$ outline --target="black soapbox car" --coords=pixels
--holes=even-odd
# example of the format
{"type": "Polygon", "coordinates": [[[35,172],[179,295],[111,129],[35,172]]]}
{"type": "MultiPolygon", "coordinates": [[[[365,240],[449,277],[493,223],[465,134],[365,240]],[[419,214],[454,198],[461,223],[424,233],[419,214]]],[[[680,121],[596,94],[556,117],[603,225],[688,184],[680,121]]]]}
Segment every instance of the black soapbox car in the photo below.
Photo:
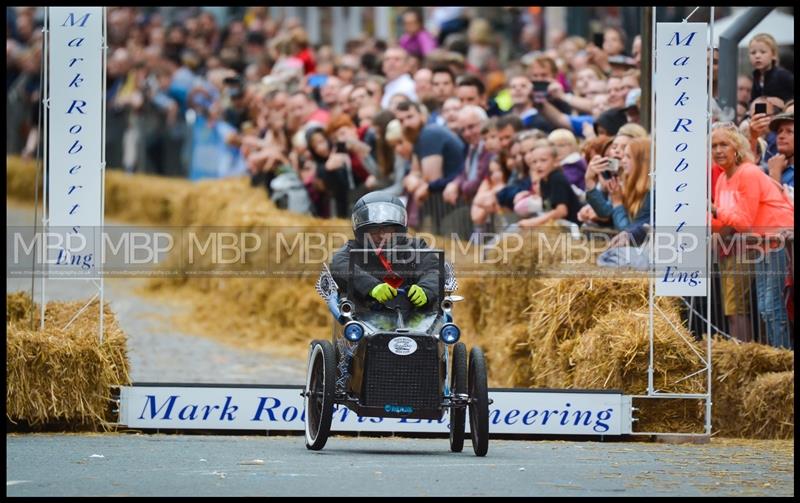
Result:
{"type": "MultiPolygon", "coordinates": [[[[458,286],[451,265],[445,261],[443,251],[428,249],[386,250],[387,253],[410,254],[415,258],[405,262],[412,268],[424,257],[437,260],[439,284],[437,300],[417,309],[406,296],[406,288],[399,286],[397,297],[383,304],[371,299],[359,299],[353,291],[352,281],[347,281],[347,291],[342,293],[326,265],[317,282],[317,290],[326,302],[335,321],[331,340],[313,340],[310,345],[306,384],[302,393],[305,403],[305,440],[308,450],[323,449],[329,436],[335,407],[344,406],[363,417],[426,419],[441,420],[449,410],[449,438],[451,452],[461,452],[464,444],[466,415],[468,409],[472,445],[476,456],[485,456],[488,449],[489,423],[487,373],[484,355],[479,347],[472,347],[468,357],[466,345],[459,341],[460,330],[453,320],[453,304],[464,298],[452,294],[458,286]]],[[[349,278],[353,277],[353,266],[375,250],[355,249],[350,251],[349,278]]]]}

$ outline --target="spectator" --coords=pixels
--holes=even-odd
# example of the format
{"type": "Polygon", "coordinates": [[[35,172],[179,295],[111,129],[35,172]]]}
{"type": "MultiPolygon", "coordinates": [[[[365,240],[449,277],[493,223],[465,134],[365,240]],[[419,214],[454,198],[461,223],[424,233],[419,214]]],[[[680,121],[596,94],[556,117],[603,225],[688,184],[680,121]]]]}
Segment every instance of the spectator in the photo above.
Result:
{"type": "Polygon", "coordinates": [[[776,134],[776,144],[778,153],[768,160],[769,175],[774,179],[783,185],[794,188],[794,125],[793,114],[782,113],[776,115],[771,119],[769,124],[770,130],[776,134]]]}
{"type": "Polygon", "coordinates": [[[633,40],[632,44],[631,53],[634,63],[637,69],[641,69],[641,50],[642,40],[641,35],[636,35],[633,40]]]}
{"type": "Polygon", "coordinates": [[[455,77],[452,71],[445,65],[434,66],[431,72],[431,94],[435,101],[435,107],[429,107],[430,113],[430,118],[429,120],[441,126],[446,126],[446,121],[442,115],[442,106],[447,99],[455,95],[455,77]]]}
{"type": "Polygon", "coordinates": [[[470,214],[475,233],[479,234],[485,231],[485,224],[489,216],[497,213],[500,209],[495,195],[505,186],[510,174],[504,163],[500,161],[499,156],[501,148],[497,118],[488,120],[482,131],[485,150],[492,156],[489,163],[489,172],[482,180],[472,201],[470,214]]]}
{"type": "Polygon", "coordinates": [[[771,97],[761,96],[756,98],[751,102],[750,111],[750,118],[741,124],[743,131],[747,131],[746,136],[749,138],[751,150],[756,157],[756,161],[766,172],[768,160],[777,153],[776,144],[776,137],[775,133],[770,131],[769,126],[771,117],[783,111],[784,101],[777,97],[771,97]],[[755,113],[756,106],[760,104],[766,104],[766,111],[763,113],[755,113]]]}
{"type": "Polygon", "coordinates": [[[427,68],[421,68],[415,73],[413,77],[415,84],[415,92],[420,101],[424,103],[427,100],[433,97],[432,78],[432,71],[427,68]]]}
{"type": "Polygon", "coordinates": [[[435,97],[443,103],[446,99],[455,95],[455,76],[452,70],[445,65],[433,67],[431,79],[433,96],[435,97]]]}
{"type": "Polygon", "coordinates": [[[532,150],[537,140],[544,139],[545,135],[540,130],[526,130],[517,134],[507,157],[507,165],[510,174],[507,186],[497,193],[498,204],[503,207],[514,210],[521,199],[531,193],[538,195],[538,186],[533,185],[530,176],[530,169],[525,162],[524,156],[532,150]]]}
{"type": "Polygon", "coordinates": [[[503,158],[504,154],[508,152],[514,139],[514,135],[523,130],[524,126],[520,118],[514,114],[509,114],[498,118],[497,121],[498,139],[500,146],[500,157],[503,158]]]}
{"type": "MultiPolygon", "coordinates": [[[[403,179],[407,172],[410,163],[403,156],[396,154],[399,144],[403,142],[402,127],[391,111],[381,111],[374,117],[374,125],[376,136],[376,147],[374,151],[378,167],[374,184],[367,187],[373,190],[381,190],[393,196],[401,196],[403,189],[403,179]]],[[[410,154],[410,144],[399,148],[406,148],[410,154]]]]}
{"type": "Polygon", "coordinates": [[[548,141],[552,143],[557,152],[557,160],[563,171],[568,182],[579,189],[581,193],[585,187],[585,174],[587,167],[587,163],[580,154],[576,137],[571,131],[564,129],[557,129],[548,134],[548,141]]]}
{"type": "Polygon", "coordinates": [[[760,32],[749,41],[749,56],[750,62],[754,69],[753,74],[751,101],[760,96],[775,96],[785,101],[791,98],[794,91],[793,74],[784,68],[779,66],[778,49],[776,41],[772,35],[760,32]]]}
{"type": "MultiPolygon", "coordinates": [[[[596,156],[603,157],[613,141],[613,138],[605,135],[599,135],[584,142],[581,147],[581,154],[583,158],[587,163],[588,170],[588,163],[596,156]]],[[[608,217],[599,217],[593,208],[590,204],[586,204],[578,211],[578,217],[579,221],[585,224],[597,224],[602,226],[611,225],[608,217]]],[[[585,187],[585,179],[584,181],[584,189],[585,187]]]]}
{"type": "Polygon", "coordinates": [[[379,106],[372,99],[370,93],[365,84],[355,84],[351,90],[348,99],[352,107],[359,110],[368,104],[379,106]]]}
{"type": "Polygon", "coordinates": [[[324,83],[320,88],[320,93],[321,103],[319,103],[320,107],[333,115],[338,112],[337,107],[339,98],[339,94],[344,85],[342,81],[338,77],[332,76],[328,76],[324,83]]]}
{"type": "MultiPolygon", "coordinates": [[[[784,229],[792,229],[794,222],[794,206],[783,192],[778,184],[756,166],[746,138],[738,132],[725,128],[715,128],[712,133],[712,154],[714,161],[724,169],[716,185],[715,203],[712,207],[712,230],[721,234],[746,233],[767,239],[763,248],[763,258],[756,263],[756,285],[759,313],[765,323],[769,345],[792,349],[793,345],[782,295],[784,278],[787,269],[786,252],[775,240],[784,229]]],[[[746,318],[739,323],[747,323],[746,318]]]]}
{"type": "Polygon", "coordinates": [[[375,101],[376,105],[381,106],[383,98],[383,89],[386,83],[386,79],[379,75],[372,75],[367,78],[364,84],[367,89],[369,96],[375,101]]]}
{"type": "Polygon", "coordinates": [[[531,179],[538,182],[543,206],[541,214],[536,216],[520,220],[517,224],[522,228],[534,227],[564,219],[577,223],[577,213],[580,207],[578,199],[571,187],[557,161],[557,152],[554,146],[546,140],[538,140],[533,147],[525,157],[525,161],[531,171],[531,179]]]}
{"type": "Polygon", "coordinates": [[[523,75],[518,75],[511,78],[510,83],[510,91],[512,103],[511,113],[520,117],[525,127],[533,127],[533,117],[539,113],[533,104],[532,97],[533,85],[529,79],[523,75]]]}
{"type": "Polygon", "coordinates": [[[443,192],[443,200],[454,206],[460,198],[470,204],[480,184],[488,173],[489,163],[493,156],[490,152],[486,151],[481,132],[484,125],[488,118],[485,110],[474,105],[468,105],[463,107],[459,113],[459,120],[461,127],[461,137],[467,145],[465,164],[460,174],[447,184],[443,192]]]}
{"type": "Polygon", "coordinates": [[[287,105],[287,127],[289,132],[293,134],[311,124],[312,122],[325,128],[330,118],[329,112],[319,108],[315,102],[305,93],[301,91],[297,91],[290,96],[287,105]]]}
{"type": "Polygon", "coordinates": [[[316,70],[316,61],[310,47],[307,34],[303,28],[298,26],[291,30],[291,41],[294,47],[294,57],[302,61],[304,74],[313,74],[316,70]]]}
{"type": "Polygon", "coordinates": [[[436,48],[437,44],[433,36],[424,29],[420,11],[416,9],[407,9],[402,16],[404,33],[399,40],[399,44],[407,53],[423,60],[429,52],[436,48]]]}
{"type": "Polygon", "coordinates": [[[610,77],[607,82],[608,102],[608,108],[623,108],[625,105],[625,100],[627,96],[628,89],[621,77],[610,77]]]}
{"type": "Polygon", "coordinates": [[[451,131],[457,134],[459,133],[460,129],[458,122],[458,114],[463,105],[460,99],[454,96],[446,100],[443,105],[441,115],[445,123],[445,127],[451,131]]]}
{"type": "Polygon", "coordinates": [[[345,83],[348,84],[353,84],[356,75],[360,70],[360,61],[357,56],[350,54],[345,54],[340,58],[340,62],[335,67],[335,75],[345,83]]]}
{"type": "Polygon", "coordinates": [[[487,107],[485,86],[481,79],[475,75],[467,74],[462,76],[457,80],[456,89],[456,95],[460,100],[463,105],[473,105],[481,107],[485,110],[487,107]]]}
{"type": "Polygon", "coordinates": [[[467,33],[469,46],[466,58],[469,65],[481,74],[485,74],[488,71],[497,66],[495,54],[496,50],[494,46],[494,38],[491,25],[487,20],[480,18],[475,18],[471,20],[467,33]]]}
{"type": "Polygon", "coordinates": [[[415,101],[417,100],[414,81],[408,73],[408,54],[402,47],[396,46],[388,48],[384,54],[382,68],[387,81],[384,87],[384,91],[381,101],[381,108],[385,109],[389,108],[390,99],[396,94],[404,94],[415,101]]]}
{"type": "Polygon", "coordinates": [[[598,82],[604,82],[606,79],[605,75],[595,66],[589,66],[576,72],[575,77],[575,82],[573,86],[573,93],[569,93],[565,94],[563,99],[572,107],[579,112],[589,114],[592,112],[592,100],[593,96],[599,93],[605,93],[606,89],[604,85],[601,88],[593,87],[594,92],[590,95],[590,84],[598,82]]]}
{"type": "Polygon", "coordinates": [[[742,104],[747,108],[751,100],[752,94],[753,81],[749,76],[745,75],[739,75],[737,79],[737,103],[742,104]]]}
{"type": "Polygon", "coordinates": [[[419,105],[414,102],[404,102],[399,105],[396,114],[403,128],[404,136],[414,144],[415,161],[410,174],[405,177],[404,185],[417,204],[423,202],[431,192],[441,192],[449,182],[453,180],[464,168],[464,146],[460,138],[446,128],[433,124],[424,124],[423,116],[419,105]]]}
{"type": "Polygon", "coordinates": [[[609,56],[624,55],[627,41],[627,36],[621,29],[614,27],[607,27],[603,33],[603,41],[602,50],[609,56]]]}
{"type": "Polygon", "coordinates": [[[313,125],[306,129],[305,135],[309,156],[306,160],[301,160],[301,172],[311,199],[314,205],[314,214],[327,219],[331,216],[331,193],[337,190],[343,183],[341,179],[341,174],[347,175],[341,170],[333,172],[325,167],[332,152],[332,146],[323,128],[317,125],[313,125]],[[312,168],[314,173],[307,174],[312,168]]]}
{"type": "Polygon", "coordinates": [[[600,219],[610,219],[612,215],[611,211],[613,207],[610,203],[608,195],[608,184],[605,180],[611,179],[609,175],[618,172],[624,156],[625,149],[632,139],[631,136],[619,134],[606,144],[601,154],[596,152],[589,160],[585,176],[586,201],[593,211],[581,210],[581,221],[596,221],[600,219]],[[600,173],[605,171],[608,173],[605,178],[600,173]],[[600,181],[601,176],[604,181],[600,181]]]}
{"type": "Polygon", "coordinates": [[[327,149],[328,155],[322,169],[318,169],[316,175],[323,183],[326,193],[335,203],[336,217],[341,218],[347,217],[350,201],[355,196],[355,188],[365,183],[371,174],[367,167],[369,158],[368,153],[368,147],[357,139],[355,126],[348,116],[342,114],[333,117],[325,130],[326,143],[317,137],[309,137],[308,141],[309,147],[315,147],[318,157],[322,157],[327,149]]]}

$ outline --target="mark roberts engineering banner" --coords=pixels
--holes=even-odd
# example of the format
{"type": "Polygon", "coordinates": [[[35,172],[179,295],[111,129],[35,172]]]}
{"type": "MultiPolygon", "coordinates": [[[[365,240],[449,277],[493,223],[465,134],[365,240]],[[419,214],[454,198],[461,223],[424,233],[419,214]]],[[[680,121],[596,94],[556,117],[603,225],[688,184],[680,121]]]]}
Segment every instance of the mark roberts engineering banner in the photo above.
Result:
{"type": "MultiPolygon", "coordinates": [[[[185,429],[278,430],[304,431],[305,414],[301,386],[228,386],[134,385],[120,388],[120,410],[119,423],[132,428],[151,429],[185,429]]],[[[489,397],[495,401],[490,407],[490,433],[566,435],[619,435],[631,433],[631,398],[612,392],[580,392],[494,389],[489,391],[489,397]]],[[[449,414],[445,413],[441,421],[413,419],[360,417],[342,405],[333,414],[332,431],[415,432],[448,432],[449,414]]]]}
{"type": "Polygon", "coordinates": [[[102,7],[49,7],[49,89],[50,111],[48,137],[50,170],[49,175],[49,197],[50,225],[55,226],[99,226],[101,222],[100,204],[101,176],[101,163],[102,59],[102,7]]]}
{"type": "Polygon", "coordinates": [[[102,129],[103,93],[103,7],[48,7],[49,28],[48,91],[49,104],[48,133],[48,210],[51,232],[63,231],[67,238],[75,236],[81,244],[75,249],[69,246],[63,246],[48,258],[54,273],[60,269],[74,267],[85,269],[85,263],[97,263],[93,252],[94,230],[99,228],[102,222],[102,142],[104,138],[102,129]]]}
{"type": "Polygon", "coordinates": [[[709,168],[708,159],[708,82],[707,25],[703,23],[658,23],[656,33],[656,57],[654,85],[655,95],[655,207],[654,258],[656,270],[656,296],[707,296],[707,205],[709,168]]]}

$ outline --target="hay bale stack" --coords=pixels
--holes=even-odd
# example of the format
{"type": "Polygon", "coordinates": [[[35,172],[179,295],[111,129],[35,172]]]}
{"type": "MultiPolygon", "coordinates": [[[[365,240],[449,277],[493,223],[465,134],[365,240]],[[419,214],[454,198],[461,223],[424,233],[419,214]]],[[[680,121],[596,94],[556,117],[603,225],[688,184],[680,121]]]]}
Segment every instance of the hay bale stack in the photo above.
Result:
{"type": "Polygon", "coordinates": [[[794,432],[794,370],[782,372],[768,372],[760,375],[750,383],[748,387],[743,390],[743,414],[747,419],[748,428],[743,432],[746,437],[768,439],[792,439],[794,432]]]}
{"type": "MultiPolygon", "coordinates": [[[[714,339],[712,343],[712,397],[714,404],[712,416],[715,427],[721,436],[737,436],[746,435],[749,428],[748,421],[743,421],[743,415],[748,415],[749,407],[745,405],[743,394],[759,376],[771,373],[781,373],[793,371],[794,357],[793,351],[780,348],[776,348],[756,343],[739,343],[733,340],[721,339],[714,339]]],[[[785,402],[776,402],[771,406],[784,410],[789,405],[785,402]]]]}
{"type": "Polygon", "coordinates": [[[111,412],[110,387],[130,384],[125,335],[119,327],[113,313],[106,304],[104,311],[104,341],[99,343],[97,312],[100,305],[95,301],[65,329],[63,328],[84,304],[80,302],[51,302],[47,305],[44,330],[32,330],[26,319],[9,319],[7,325],[7,427],[20,430],[73,429],[87,430],[109,429],[115,419],[111,412]]]}
{"type": "Polygon", "coordinates": [[[30,296],[27,292],[22,291],[9,294],[7,294],[7,304],[6,308],[7,320],[9,322],[14,322],[30,320],[34,310],[38,311],[37,307],[33,302],[30,296]]]}
{"type": "MultiPolygon", "coordinates": [[[[26,160],[16,156],[7,156],[6,165],[6,190],[8,198],[21,202],[33,202],[35,197],[34,188],[36,177],[36,163],[32,160],[26,160]]],[[[42,202],[42,177],[40,176],[38,181],[39,201],[42,202]]]]}
{"type": "Polygon", "coordinates": [[[530,299],[529,336],[532,357],[529,363],[533,369],[532,381],[526,383],[516,382],[510,384],[539,387],[571,387],[570,371],[573,366],[569,362],[570,355],[562,355],[558,349],[568,340],[579,338],[593,326],[598,319],[611,312],[620,313],[641,312],[641,305],[647,305],[647,285],[645,280],[591,279],[543,279],[543,288],[533,294],[530,299]]]}
{"type": "MultiPolygon", "coordinates": [[[[646,394],[648,385],[649,349],[649,316],[646,312],[610,311],[599,319],[588,331],[579,337],[570,358],[574,370],[570,386],[579,389],[617,389],[628,395],[646,394]]],[[[706,375],[702,372],[691,377],[686,377],[703,369],[704,365],[700,357],[705,355],[686,328],[682,326],[677,309],[670,310],[665,306],[666,319],[658,313],[654,317],[654,336],[653,347],[654,359],[653,388],[661,393],[700,393],[704,391],[706,375]],[[699,354],[692,351],[692,346],[699,354]],[[681,332],[676,332],[673,326],[681,332]]],[[[703,432],[702,404],[695,400],[669,400],[648,398],[634,400],[634,404],[639,410],[635,415],[638,421],[633,428],[638,431],[654,431],[703,432]]]]}

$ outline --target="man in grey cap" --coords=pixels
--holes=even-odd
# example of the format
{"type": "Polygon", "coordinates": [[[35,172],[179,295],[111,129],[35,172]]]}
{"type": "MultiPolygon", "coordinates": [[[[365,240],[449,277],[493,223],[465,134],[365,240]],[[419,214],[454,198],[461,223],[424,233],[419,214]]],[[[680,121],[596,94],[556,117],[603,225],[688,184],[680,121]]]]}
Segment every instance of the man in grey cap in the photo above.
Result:
{"type": "Polygon", "coordinates": [[[776,133],[776,145],[778,153],[769,159],[767,163],[770,177],[782,184],[794,188],[794,118],[793,113],[778,113],[770,121],[769,126],[770,130],[776,133]]]}

